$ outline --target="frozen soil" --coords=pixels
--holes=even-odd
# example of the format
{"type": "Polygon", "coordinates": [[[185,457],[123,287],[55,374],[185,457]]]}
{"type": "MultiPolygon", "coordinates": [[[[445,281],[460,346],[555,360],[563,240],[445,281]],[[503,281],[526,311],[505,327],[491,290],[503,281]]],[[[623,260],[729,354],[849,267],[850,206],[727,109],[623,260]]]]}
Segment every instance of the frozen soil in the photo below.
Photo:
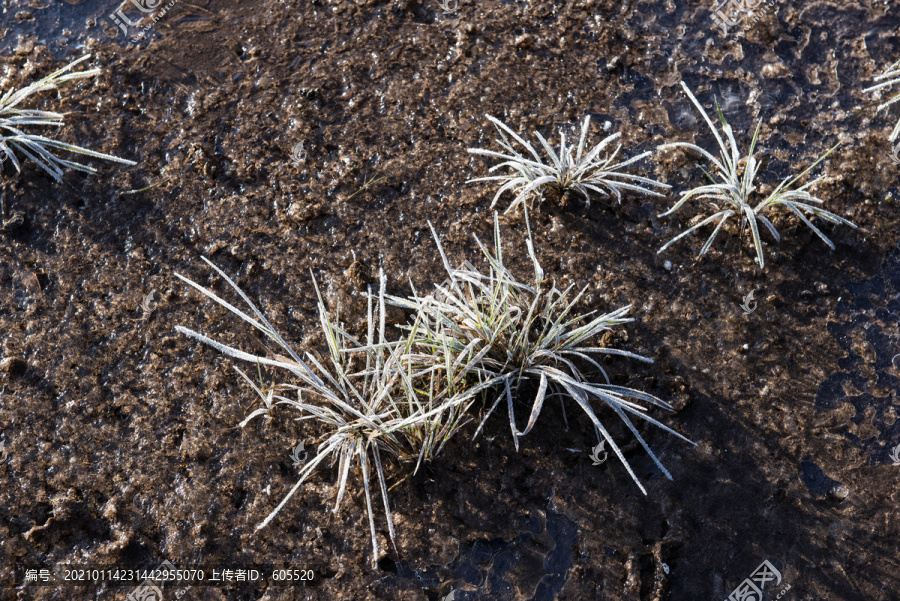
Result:
{"type": "MultiPolygon", "coordinates": [[[[20,177],[7,170],[6,213],[0,238],[0,591],[2,599],[123,599],[129,589],[13,588],[13,568],[71,563],[154,567],[166,559],[181,567],[270,564],[320,569],[313,588],[194,588],[190,599],[440,599],[593,600],[723,599],[766,558],[780,569],[788,600],[890,600],[900,598],[898,469],[888,455],[900,441],[898,410],[900,279],[898,176],[886,137],[897,116],[875,115],[875,102],[859,91],[900,54],[900,14],[878,1],[771,4],[745,35],[714,30],[708,2],[575,1],[565,2],[464,1],[447,13],[434,1],[200,2],[177,4],[146,41],[125,47],[101,26],[82,37],[102,75],[39,98],[38,107],[71,112],[60,138],[139,161],[133,169],[101,164],[97,178],[70,173],[60,186],[29,163],[20,177]],[[427,225],[433,222],[454,262],[478,257],[473,235],[490,240],[492,186],[463,182],[486,171],[490,162],[466,153],[468,146],[495,147],[491,113],[531,139],[592,115],[595,142],[605,122],[621,133],[627,156],[679,139],[709,145],[713,140],[678,85],[683,78],[708,108],[716,97],[745,147],[759,118],[768,185],[803,168],[838,141],[844,142],[821,169],[831,179],[818,189],[828,209],[853,220],[861,230],[826,226],[834,253],[793,216],[777,215],[781,244],[767,240],[765,272],[754,269],[747,238],[728,231],[707,257],[695,261],[699,236],[657,255],[659,246],[685,228],[694,209],[660,220],[673,199],[549,199],[532,215],[538,258],[559,285],[588,285],[581,310],[608,310],[631,303],[637,322],[623,329],[614,344],[655,359],[654,365],[611,361],[614,380],[668,399],[677,411],[652,414],[698,443],[694,448],[652,427],[641,430],[675,479],[665,480],[623,427],[612,426],[650,495],[643,496],[614,457],[597,467],[586,457],[596,439],[578,410],[551,403],[517,454],[501,413],[474,442],[468,428],[414,479],[390,469],[399,556],[386,553],[371,567],[364,498],[358,488],[335,516],[333,470],[322,470],[262,532],[254,530],[297,479],[289,449],[317,432],[286,411],[238,429],[254,400],[227,359],[173,331],[179,323],[252,351],[248,329],[176,280],[175,271],[225,292],[199,257],[208,257],[265,307],[275,326],[300,349],[319,350],[312,273],[353,328],[362,314],[365,290],[384,268],[390,292],[398,294],[445,279],[427,225]],[[746,316],[741,301],[752,290],[759,306],[746,316]],[[289,153],[301,141],[307,156],[296,164],[289,153]]],[[[53,70],[61,46],[32,38],[0,58],[3,91],[53,70]]],[[[703,178],[692,156],[668,151],[635,167],[680,189],[703,178]]],[[[510,262],[526,276],[523,219],[513,214],[500,218],[510,262]]],[[[7,19],[7,29],[41,20],[45,9],[35,4],[30,18],[7,19]]]]}

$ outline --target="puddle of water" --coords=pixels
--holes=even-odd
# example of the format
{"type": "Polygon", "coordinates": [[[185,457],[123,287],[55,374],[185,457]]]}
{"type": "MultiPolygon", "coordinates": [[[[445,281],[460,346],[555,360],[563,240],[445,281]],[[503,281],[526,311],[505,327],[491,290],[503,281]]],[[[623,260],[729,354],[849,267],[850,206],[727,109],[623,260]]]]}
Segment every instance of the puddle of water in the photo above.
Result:
{"type": "Polygon", "coordinates": [[[457,557],[445,566],[432,565],[414,569],[405,561],[398,566],[398,575],[409,578],[415,578],[425,592],[438,592],[443,600],[452,593],[452,601],[474,601],[487,598],[498,601],[526,600],[531,601],[553,601],[564,585],[574,562],[574,548],[577,543],[578,526],[565,517],[548,509],[546,517],[532,516],[524,531],[513,540],[477,540],[470,544],[461,544],[457,557]]]}
{"type": "Polygon", "coordinates": [[[856,409],[852,422],[858,425],[868,419],[879,434],[863,439],[846,428],[841,432],[856,445],[870,454],[872,464],[891,463],[889,456],[892,447],[900,443],[900,420],[894,420],[892,406],[897,403],[897,396],[900,391],[900,304],[900,247],[886,261],[883,273],[871,279],[848,285],[849,298],[844,298],[835,306],[835,320],[827,324],[830,333],[847,354],[839,362],[840,370],[830,375],[819,385],[815,402],[816,407],[823,410],[834,410],[847,401],[856,409]]]}
{"type": "MultiPolygon", "coordinates": [[[[45,44],[56,59],[63,59],[75,50],[82,49],[90,38],[115,41],[121,44],[141,42],[141,38],[137,37],[138,29],[133,27],[127,37],[109,16],[123,4],[130,7],[131,2],[118,0],[56,0],[38,5],[30,0],[12,0],[0,11],[0,52],[8,54],[45,44]]],[[[139,13],[132,7],[125,14],[132,16],[139,13]]]]}
{"type": "Polygon", "coordinates": [[[841,483],[827,476],[817,464],[809,460],[803,460],[800,462],[801,472],[800,478],[802,482],[813,492],[819,495],[840,495],[841,483]]]}

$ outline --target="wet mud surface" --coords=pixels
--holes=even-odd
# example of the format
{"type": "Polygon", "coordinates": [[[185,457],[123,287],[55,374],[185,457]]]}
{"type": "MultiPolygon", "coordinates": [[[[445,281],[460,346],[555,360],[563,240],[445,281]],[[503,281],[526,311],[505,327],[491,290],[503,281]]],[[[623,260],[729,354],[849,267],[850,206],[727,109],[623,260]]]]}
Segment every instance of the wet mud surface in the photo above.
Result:
{"type": "MultiPolygon", "coordinates": [[[[0,87],[20,87],[87,50],[102,75],[38,97],[34,107],[71,113],[56,137],[140,162],[135,168],[98,163],[98,176],[69,173],[59,185],[29,162],[20,176],[4,171],[7,211],[0,234],[0,591],[2,599],[124,599],[131,589],[12,586],[14,568],[63,563],[156,567],[165,559],[182,568],[273,564],[320,568],[314,587],[193,587],[188,599],[594,600],[674,601],[725,598],[766,559],[780,571],[783,599],[888,601],[900,598],[897,447],[900,364],[900,166],[892,164],[887,136],[898,115],[875,114],[876,101],[861,92],[884,66],[900,57],[900,11],[887,2],[769,4],[746,33],[722,35],[706,1],[465,2],[446,12],[435,1],[177,2],[144,39],[130,40],[109,23],[106,3],[17,2],[4,3],[0,87]],[[467,147],[495,148],[490,113],[530,139],[591,116],[594,143],[608,129],[621,132],[627,157],[672,141],[715,142],[678,84],[683,79],[707,108],[716,97],[745,149],[760,118],[765,185],[802,170],[838,141],[843,142],[819,170],[830,178],[817,189],[827,209],[854,221],[861,229],[823,227],[837,247],[834,253],[793,216],[776,215],[782,242],[766,240],[766,270],[754,269],[748,239],[727,231],[703,260],[694,260],[704,238],[689,239],[658,255],[657,248],[684,229],[696,209],[658,218],[684,187],[704,180],[692,156],[664,151],[633,169],[675,186],[669,198],[549,199],[531,216],[538,258],[559,285],[588,285],[580,310],[609,310],[632,303],[635,318],[616,343],[656,362],[611,361],[613,381],[660,396],[677,409],[652,415],[698,443],[694,448],[652,427],[640,431],[675,478],[669,482],[611,414],[601,413],[650,495],[643,496],[614,457],[597,467],[587,458],[595,441],[590,422],[552,402],[516,453],[503,417],[493,417],[479,439],[466,430],[413,479],[397,466],[389,469],[399,555],[386,553],[371,567],[364,496],[356,489],[333,514],[335,470],[323,470],[298,493],[268,528],[254,531],[297,479],[289,450],[318,434],[287,411],[237,428],[255,402],[228,360],[175,332],[175,324],[203,331],[226,343],[253,349],[248,329],[174,278],[176,272],[225,292],[199,257],[207,256],[264,306],[274,326],[298,348],[320,350],[312,275],[354,328],[365,307],[364,292],[383,268],[390,293],[428,287],[445,279],[427,224],[433,223],[454,263],[478,258],[473,235],[490,240],[492,186],[464,181],[485,174],[491,162],[467,154],[467,147]],[[749,315],[740,306],[751,290],[758,305],[749,315]],[[303,161],[290,155],[303,142],[303,161]]],[[[500,219],[511,268],[527,276],[524,221],[514,213],[500,219]]],[[[381,546],[389,549],[384,522],[378,522],[381,546]]]]}

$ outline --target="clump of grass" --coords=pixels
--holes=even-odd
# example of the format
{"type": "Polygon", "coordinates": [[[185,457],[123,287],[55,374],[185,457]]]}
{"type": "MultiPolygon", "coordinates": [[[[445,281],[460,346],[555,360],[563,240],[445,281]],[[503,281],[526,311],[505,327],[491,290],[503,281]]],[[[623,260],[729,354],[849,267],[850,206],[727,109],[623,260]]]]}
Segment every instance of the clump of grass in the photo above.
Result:
{"type": "Polygon", "coordinates": [[[511,173],[475,178],[466,182],[495,181],[502,183],[491,202],[491,209],[495,206],[500,196],[509,189],[517,194],[505,213],[509,213],[533,194],[542,200],[544,187],[561,194],[568,190],[579,192],[590,203],[590,191],[606,196],[612,192],[621,203],[622,192],[628,190],[656,196],[664,196],[647,186],[668,189],[667,185],[652,179],[621,171],[626,167],[652,154],[648,151],[626,160],[616,161],[622,145],[618,144],[613,151],[600,154],[622,135],[618,132],[605,138],[585,154],[586,138],[590,123],[590,117],[585,117],[577,145],[567,145],[564,131],[560,131],[560,148],[556,152],[538,131],[535,135],[549,157],[549,162],[544,161],[534,147],[498,119],[487,114],[488,119],[494,124],[502,139],[497,141],[505,152],[499,152],[477,148],[468,149],[469,153],[503,160],[489,169],[490,174],[502,168],[509,168],[511,173]],[[507,134],[527,151],[530,157],[517,150],[510,141],[507,134]]]}
{"type": "Polygon", "coordinates": [[[220,343],[196,331],[180,326],[175,329],[235,359],[278,369],[286,380],[259,387],[242,370],[237,370],[263,401],[262,407],[250,413],[241,426],[260,416],[271,417],[274,406],[283,405],[300,413],[299,420],[312,420],[323,430],[316,453],[301,469],[298,481],[256,530],[268,525],[313,472],[329,457],[338,463],[335,513],[339,510],[354,463],[358,466],[365,497],[373,550],[372,563],[377,560],[379,552],[376,536],[370,481],[373,477],[378,481],[391,542],[396,552],[395,535],[383,465],[386,457],[419,464],[437,455],[445,443],[465,422],[465,410],[472,394],[452,394],[456,389],[452,382],[465,378],[456,365],[448,370],[416,370],[402,359],[410,353],[410,341],[403,339],[390,343],[386,337],[384,281],[382,274],[379,295],[368,294],[367,330],[361,343],[340,324],[339,311],[329,312],[316,285],[320,326],[327,345],[327,355],[323,358],[307,352],[302,359],[275,330],[263,314],[228,276],[204,258],[206,262],[234,289],[256,317],[249,315],[202,286],[179,274],[180,279],[261,332],[271,348],[267,356],[254,355],[220,343]],[[444,377],[449,374],[451,382],[449,386],[444,377]]]}
{"type": "Polygon", "coordinates": [[[478,428],[476,436],[497,406],[505,400],[514,444],[518,450],[518,439],[532,431],[547,397],[571,398],[586,414],[595,428],[599,439],[607,441],[641,491],[647,494],[618,446],[596,414],[592,402],[598,401],[610,408],[635,436],[667,478],[672,477],[643,439],[629,416],[643,419],[688,442],[686,438],[649,416],[639,400],[671,411],[671,405],[650,394],[612,384],[598,360],[602,355],[618,355],[649,363],[653,360],[627,351],[600,346],[590,341],[603,332],[634,320],[626,318],[630,305],[605,314],[576,315],[573,310],[587,288],[575,293],[571,286],[562,291],[546,279],[535,254],[529,226],[527,246],[534,277],[529,284],[517,280],[504,264],[497,213],[494,218],[494,250],[490,251],[475,238],[489,266],[486,272],[469,267],[452,269],[434,229],[432,233],[449,276],[447,286],[439,286],[436,295],[420,296],[414,290],[411,298],[390,297],[391,302],[416,312],[418,328],[409,334],[416,354],[411,361],[421,367],[467,365],[474,378],[472,390],[492,391],[496,396],[478,428]],[[526,381],[537,387],[526,426],[520,431],[516,414],[516,402],[526,381]],[[601,381],[590,378],[585,366],[596,370],[602,377],[601,381]]]}
{"type": "Polygon", "coordinates": [[[32,160],[56,180],[61,181],[64,169],[69,168],[88,173],[96,173],[95,169],[90,166],[58,157],[53,151],[62,150],[81,155],[108,160],[134,166],[135,162],[63,142],[35,133],[26,133],[26,129],[33,126],[48,127],[59,127],[63,125],[64,114],[48,111],[20,108],[21,104],[32,95],[42,91],[53,89],[69,81],[96,76],[101,71],[97,69],[77,72],[69,72],[77,65],[88,59],[91,55],[86,55],[30,85],[19,90],[9,90],[0,99],[0,165],[7,159],[11,161],[17,172],[21,172],[21,165],[16,153],[32,160]]]}
{"type": "MultiPolygon", "coordinates": [[[[900,85],[900,59],[875,78],[875,82],[881,82],[862,91],[870,92],[884,88],[889,88],[895,85],[900,85]]],[[[900,90],[898,90],[887,98],[888,99],[877,107],[876,112],[883,110],[900,101],[900,90]]],[[[889,137],[889,141],[892,143],[900,137],[900,121],[899,119],[889,137]]]]}
{"type": "Polygon", "coordinates": [[[682,88],[704,118],[719,144],[719,159],[693,143],[679,142],[659,146],[660,150],[682,147],[697,152],[710,161],[715,168],[714,173],[704,172],[710,183],[684,192],[673,207],[659,216],[663,217],[673,214],[691,198],[706,201],[712,211],[712,215],[700,216],[700,221],[665,244],[658,252],[662,252],[674,243],[706,225],[715,222],[715,228],[701,249],[698,256],[704,256],[723,227],[732,217],[740,219],[741,231],[748,223],[760,270],[764,267],[764,255],[757,222],[762,223],[778,243],[781,236],[772,223],[763,213],[777,206],[783,206],[797,216],[833,250],[835,246],[823,232],[812,223],[806,214],[817,216],[831,223],[848,225],[857,230],[856,225],[846,219],[819,207],[824,202],[807,191],[823,180],[823,175],[797,188],[792,187],[838,147],[833,147],[796,177],[785,178],[777,187],[754,206],[751,201],[757,188],[756,178],[761,165],[754,155],[762,121],[757,124],[746,160],[742,162],[732,129],[719,108],[718,113],[722,134],[718,131],[709,117],[685,83],[681,82],[682,88]],[[726,146],[723,135],[729,140],[726,146]]]}

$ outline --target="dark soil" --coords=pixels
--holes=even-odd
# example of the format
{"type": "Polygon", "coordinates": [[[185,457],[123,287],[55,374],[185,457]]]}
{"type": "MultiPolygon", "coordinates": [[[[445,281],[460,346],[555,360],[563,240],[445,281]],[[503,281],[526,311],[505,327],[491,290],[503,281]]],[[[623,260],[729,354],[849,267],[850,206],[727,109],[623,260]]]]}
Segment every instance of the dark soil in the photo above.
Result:
{"type": "MultiPolygon", "coordinates": [[[[29,162],[20,177],[6,171],[6,214],[0,242],[0,591],[2,599],[123,599],[132,589],[21,586],[22,569],[63,563],[152,568],[166,559],[181,568],[276,564],[319,569],[314,587],[193,587],[186,599],[428,599],[603,600],[725,599],[766,558],[779,569],[783,581],[766,589],[766,599],[822,600],[900,600],[898,468],[888,455],[899,444],[900,166],[892,164],[887,137],[898,113],[880,114],[863,90],[882,67],[900,57],[900,12],[885,1],[769,3],[748,32],[724,34],[711,21],[712,2],[464,0],[446,14],[436,1],[318,0],[310,2],[182,0],[138,43],[127,45],[106,17],[115,4],[4,2],[7,37],[23,33],[0,60],[2,90],[23,86],[87,49],[102,75],[38,97],[36,107],[71,112],[58,137],[140,162],[134,169],[100,163],[98,177],[72,173],[59,185],[29,162]],[[675,478],[667,481],[623,427],[612,428],[649,493],[645,498],[614,458],[597,467],[586,457],[595,439],[588,421],[552,402],[516,454],[502,414],[473,442],[469,428],[414,479],[390,469],[399,555],[385,553],[372,568],[363,494],[357,488],[334,515],[334,470],[322,470],[264,531],[254,530],[297,479],[289,449],[317,433],[288,412],[237,429],[255,401],[227,359],[175,332],[178,323],[252,350],[248,329],[174,278],[176,271],[225,292],[199,257],[207,256],[264,306],[277,329],[300,349],[320,350],[311,273],[353,327],[362,315],[365,290],[383,267],[392,294],[445,279],[427,224],[433,222],[454,262],[478,256],[473,236],[490,240],[492,185],[464,183],[486,172],[490,162],[465,152],[470,146],[496,148],[490,113],[531,139],[592,115],[594,143],[608,120],[621,133],[627,157],[671,141],[714,142],[678,84],[683,78],[707,108],[717,98],[745,148],[759,118],[767,185],[802,169],[838,141],[844,142],[820,170],[832,179],[817,189],[829,210],[852,219],[861,229],[822,226],[838,248],[833,252],[786,211],[775,217],[783,242],[767,240],[765,272],[754,268],[748,239],[727,231],[706,258],[695,260],[702,235],[657,254],[659,246],[685,228],[694,208],[660,220],[677,192],[704,179],[692,156],[668,151],[635,167],[675,187],[671,197],[548,201],[531,217],[539,260],[559,285],[589,285],[581,310],[609,310],[631,303],[636,318],[617,343],[656,362],[611,362],[613,379],[671,401],[677,411],[652,415],[698,443],[695,448],[651,426],[641,431],[675,478]],[[745,316],[740,303],[754,289],[759,308],[745,316]],[[298,165],[289,154],[301,140],[308,157],[298,165]]],[[[511,264],[527,275],[522,214],[500,217],[511,264]]],[[[385,522],[378,514],[382,547],[387,548],[385,522]]]]}

